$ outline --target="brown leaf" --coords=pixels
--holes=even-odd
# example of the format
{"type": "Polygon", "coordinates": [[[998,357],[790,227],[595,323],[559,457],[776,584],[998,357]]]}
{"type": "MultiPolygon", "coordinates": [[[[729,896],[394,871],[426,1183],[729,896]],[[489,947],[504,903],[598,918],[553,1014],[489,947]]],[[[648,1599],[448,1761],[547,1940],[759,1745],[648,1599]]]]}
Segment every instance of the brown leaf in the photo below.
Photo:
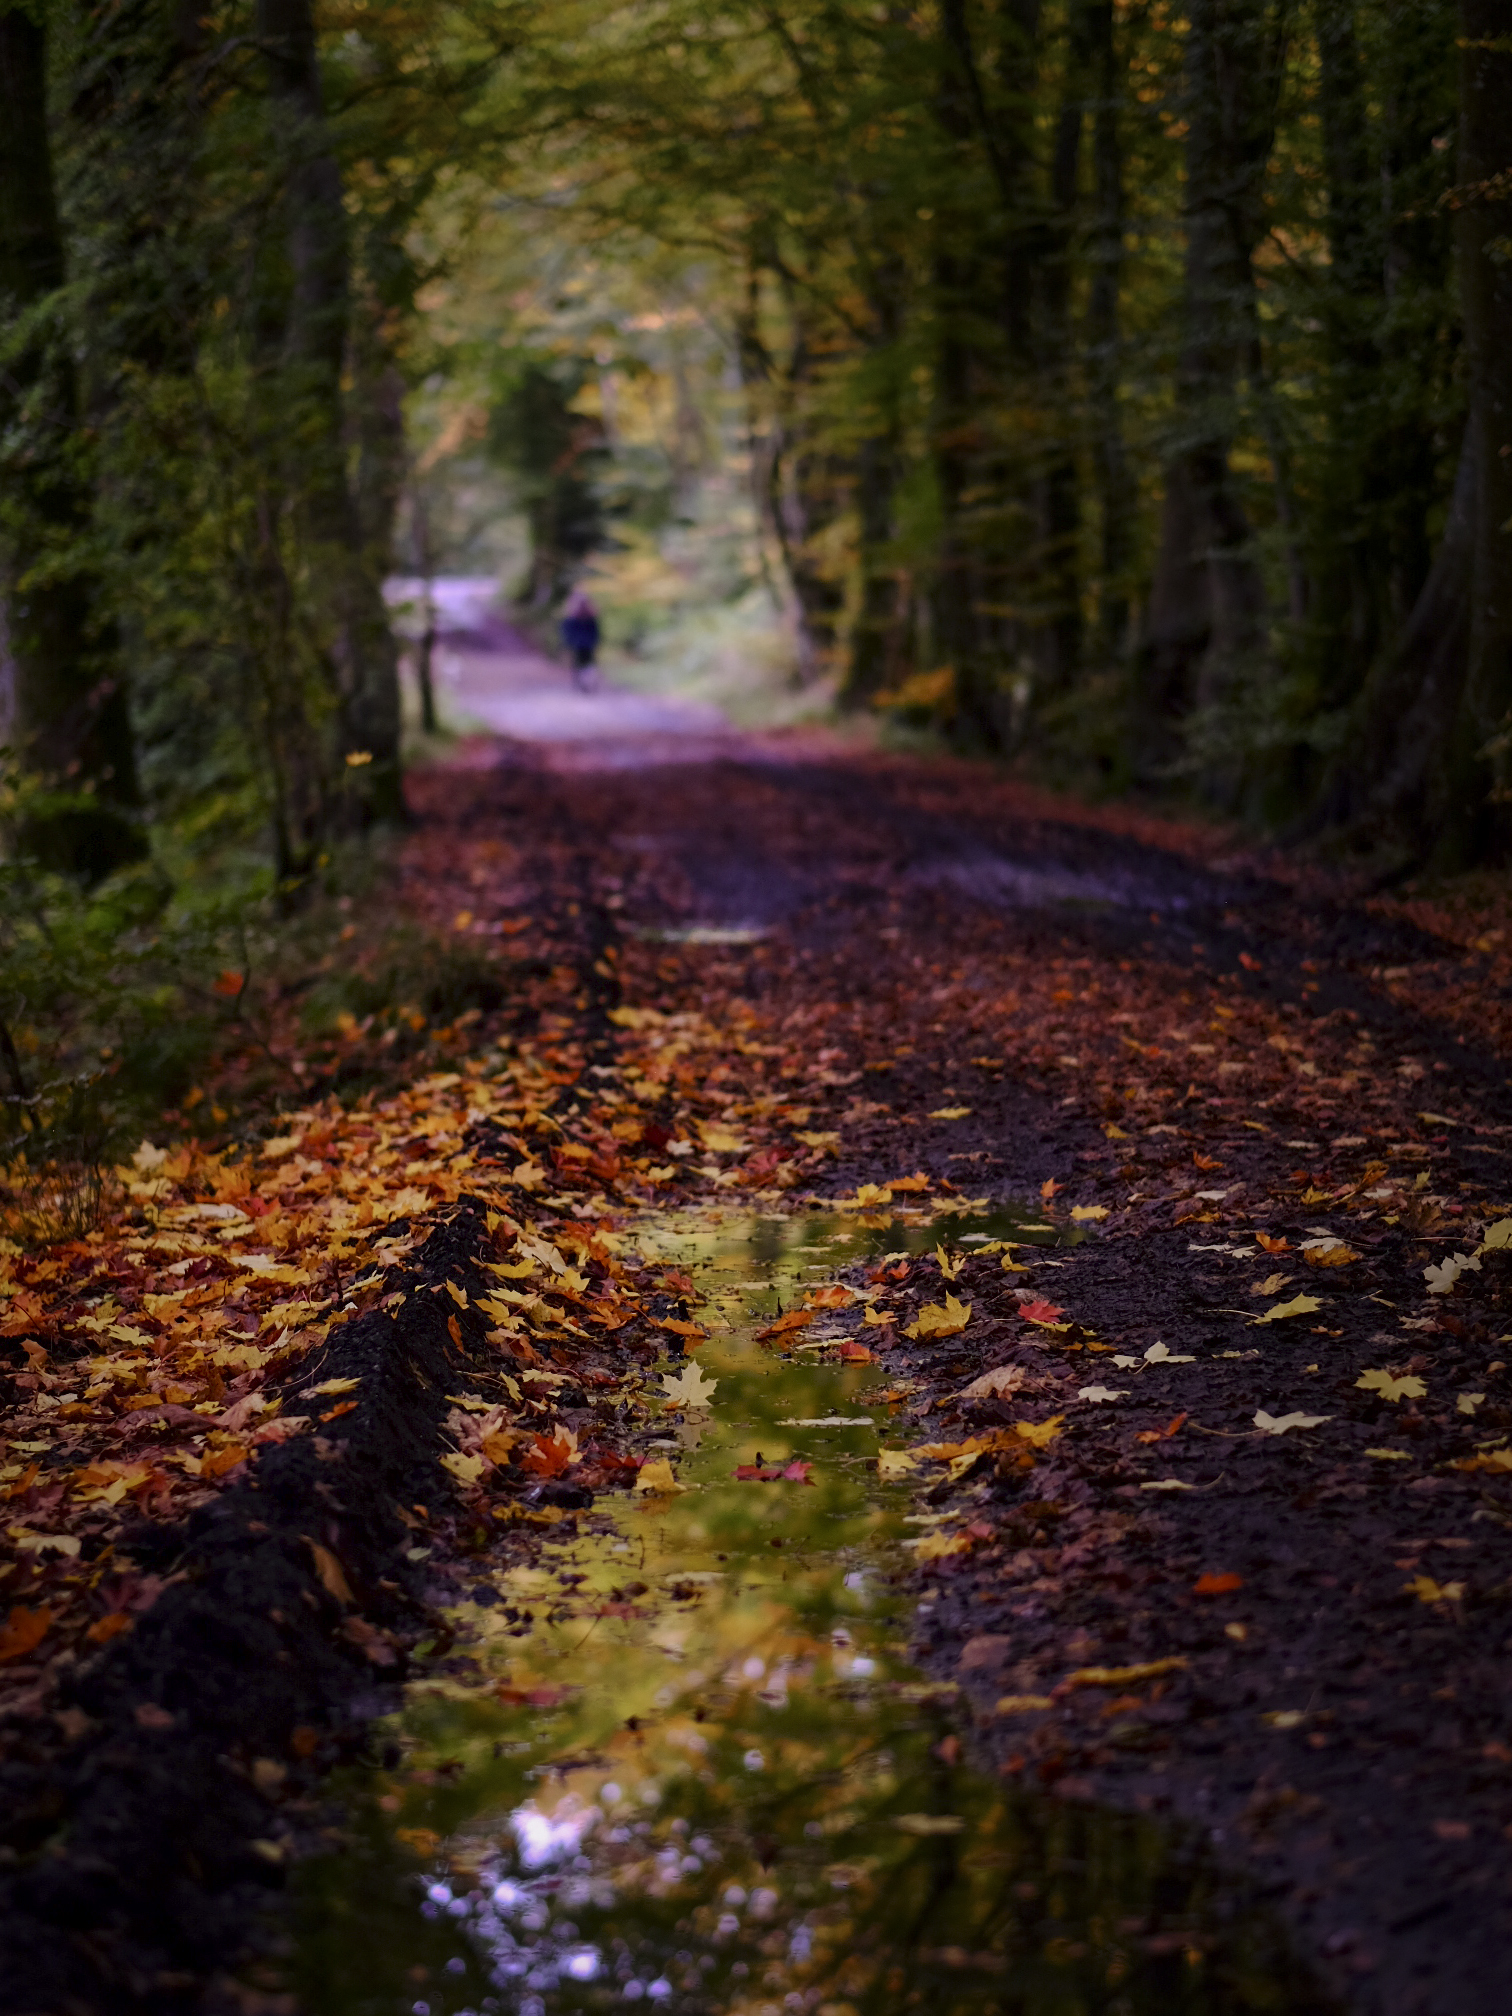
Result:
{"type": "Polygon", "coordinates": [[[310,1550],[315,1571],[318,1579],[329,1594],[343,1605],[355,1607],[356,1601],[339,1560],[331,1551],[309,1537],[304,1535],[305,1544],[310,1550]]]}
{"type": "Polygon", "coordinates": [[[8,1619],[0,1628],[0,1664],[25,1657],[42,1641],[51,1625],[53,1613],[50,1607],[44,1605],[34,1609],[18,1605],[11,1608],[8,1619]]]}

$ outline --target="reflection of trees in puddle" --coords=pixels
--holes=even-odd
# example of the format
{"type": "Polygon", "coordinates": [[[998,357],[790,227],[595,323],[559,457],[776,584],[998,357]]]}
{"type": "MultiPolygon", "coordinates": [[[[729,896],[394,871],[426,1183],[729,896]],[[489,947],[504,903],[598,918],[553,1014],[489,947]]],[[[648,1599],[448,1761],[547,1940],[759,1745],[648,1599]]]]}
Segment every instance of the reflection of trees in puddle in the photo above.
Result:
{"type": "Polygon", "coordinates": [[[457,1842],[450,1875],[433,1883],[424,1910],[466,1936],[473,2002],[431,2000],[431,2011],[498,2008],[527,2016],[606,2010],[624,2003],[743,2016],[799,2010],[826,2016],[887,2016],[900,2009],[1055,2016],[1311,2011],[1323,2007],[1263,1919],[1244,1916],[1235,1897],[1198,1858],[1181,1854],[1158,1826],[1006,1790],[961,1766],[947,1702],[892,1684],[862,1685],[844,1648],[837,1655],[783,1662],[782,1703],[770,1702],[772,1671],[735,1676],[653,1732],[622,1732],[592,1768],[568,1772],[513,1813],[505,1829],[457,1842]]]}
{"type": "Polygon", "coordinates": [[[951,1729],[957,1690],[918,1685],[884,1635],[897,1628],[907,1490],[879,1484],[874,1429],[834,1420],[867,1408],[878,1373],[777,1356],[749,1333],[801,1285],[863,1251],[934,1242],[934,1231],[763,1219],[704,1224],[664,1250],[694,1270],[727,1317],[697,1357],[721,1383],[712,1414],[669,1414],[662,1429],[687,1495],[588,1519],[579,1538],[539,1555],[479,1565],[481,1599],[451,1613],[475,1661],[471,1677],[417,1684],[353,1853],[302,1873],[308,1922],[298,1968],[302,2004],[327,2016],[412,2012],[568,2016],[634,2004],[721,2016],[885,2016],[911,2008],[962,2016],[1215,2016],[1316,2006],[1266,1923],[1154,1823],[1079,1809],[974,1776],[951,1729]],[[813,1484],[732,1481],[757,1452],[814,1460],[813,1484]],[[412,1856],[432,1863],[418,1891],[412,1856]]]}

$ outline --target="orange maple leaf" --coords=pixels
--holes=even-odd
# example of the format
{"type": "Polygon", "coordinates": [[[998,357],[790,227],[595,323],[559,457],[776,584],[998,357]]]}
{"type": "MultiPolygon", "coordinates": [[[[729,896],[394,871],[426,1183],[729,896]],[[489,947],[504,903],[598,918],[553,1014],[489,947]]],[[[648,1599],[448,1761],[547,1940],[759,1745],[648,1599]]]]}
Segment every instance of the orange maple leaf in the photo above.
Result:
{"type": "Polygon", "coordinates": [[[8,1620],[0,1628],[0,1664],[21,1658],[35,1649],[50,1628],[53,1613],[46,1604],[34,1610],[18,1604],[11,1609],[8,1620]]]}

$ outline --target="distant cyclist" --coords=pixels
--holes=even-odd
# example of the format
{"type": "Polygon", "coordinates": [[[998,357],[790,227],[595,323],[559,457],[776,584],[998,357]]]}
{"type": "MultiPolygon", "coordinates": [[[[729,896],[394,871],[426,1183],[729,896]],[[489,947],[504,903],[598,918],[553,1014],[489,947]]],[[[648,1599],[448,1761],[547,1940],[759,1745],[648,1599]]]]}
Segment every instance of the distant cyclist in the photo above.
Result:
{"type": "Polygon", "coordinates": [[[562,642],[571,659],[575,683],[580,690],[587,692],[595,690],[597,683],[596,655],[600,639],[600,623],[594,603],[583,589],[575,589],[567,599],[560,625],[562,642]]]}

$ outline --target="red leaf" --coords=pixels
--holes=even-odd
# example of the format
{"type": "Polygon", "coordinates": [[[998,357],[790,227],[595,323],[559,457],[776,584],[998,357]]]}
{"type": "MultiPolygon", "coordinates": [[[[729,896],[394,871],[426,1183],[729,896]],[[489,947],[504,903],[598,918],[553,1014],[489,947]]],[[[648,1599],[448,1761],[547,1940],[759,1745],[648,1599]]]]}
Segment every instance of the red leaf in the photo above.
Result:
{"type": "Polygon", "coordinates": [[[1204,1596],[1229,1594],[1243,1587],[1243,1578],[1235,1572],[1204,1573],[1193,1585],[1193,1593],[1204,1596]]]}
{"type": "Polygon", "coordinates": [[[213,991],[224,997],[233,999],[239,996],[245,986],[245,976],[229,969],[220,972],[213,983],[213,991]]]}
{"type": "Polygon", "coordinates": [[[743,1465],[737,1467],[733,1474],[737,1481],[775,1481],[783,1475],[780,1469],[769,1466],[743,1465]]]}
{"type": "Polygon", "coordinates": [[[1028,1321],[1045,1324],[1059,1323],[1065,1315],[1064,1309],[1041,1298],[1020,1304],[1019,1314],[1028,1321]]]}
{"type": "Polygon", "coordinates": [[[782,1480],[806,1485],[812,1483],[810,1472],[813,1465],[804,1461],[794,1460],[781,1471],[782,1480]]]}
{"type": "Polygon", "coordinates": [[[572,1444],[564,1437],[548,1437],[537,1434],[533,1446],[522,1459],[522,1467],[529,1472],[547,1477],[559,1476],[568,1468],[573,1451],[572,1444]]]}
{"type": "Polygon", "coordinates": [[[843,1361],[853,1363],[875,1363],[879,1362],[874,1352],[854,1339],[842,1339],[838,1347],[838,1355],[843,1361]]]}

